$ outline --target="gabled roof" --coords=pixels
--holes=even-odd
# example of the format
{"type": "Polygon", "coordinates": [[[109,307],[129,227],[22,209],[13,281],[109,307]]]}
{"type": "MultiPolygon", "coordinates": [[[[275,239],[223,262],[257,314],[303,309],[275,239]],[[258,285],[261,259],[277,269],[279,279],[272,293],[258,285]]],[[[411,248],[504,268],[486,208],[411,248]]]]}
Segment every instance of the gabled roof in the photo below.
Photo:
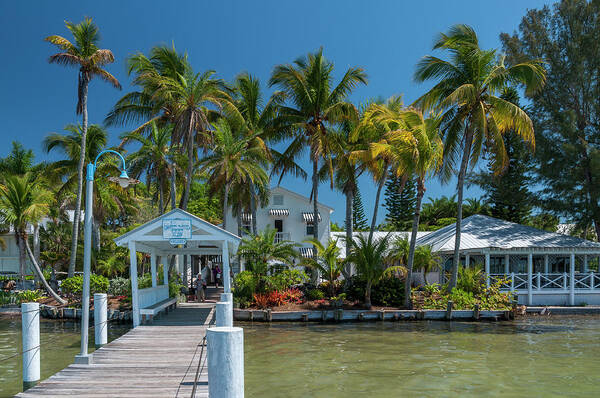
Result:
{"type": "MultiPolygon", "coordinates": [[[[377,241],[387,236],[392,241],[396,239],[401,239],[405,238],[410,240],[411,231],[393,231],[389,232],[385,231],[374,231],[373,236],[373,240],[377,241]]],[[[346,239],[345,241],[346,232],[331,232],[330,235],[331,239],[336,239],[337,241],[336,245],[340,250],[340,258],[345,258],[346,250],[346,239]]],[[[358,238],[361,234],[366,240],[369,234],[368,230],[364,232],[353,232],[353,240],[355,243],[358,242],[358,238]]],[[[417,231],[417,242],[420,237],[426,236],[431,233],[430,231],[417,231]]]]}
{"type": "MultiPolygon", "coordinates": [[[[461,227],[461,235],[460,250],[472,250],[489,248],[505,250],[531,248],[567,249],[600,249],[600,243],[594,242],[579,238],[540,230],[535,228],[481,215],[473,215],[463,220],[461,227]]],[[[456,224],[452,224],[431,233],[418,239],[416,245],[431,245],[434,252],[450,252],[454,251],[456,224]]]]}
{"type": "MultiPolygon", "coordinates": [[[[293,196],[294,196],[300,199],[309,203],[310,204],[312,203],[309,197],[307,197],[287,189],[280,186],[276,186],[272,188],[271,189],[271,193],[278,192],[279,192],[293,196]]],[[[318,206],[321,207],[328,209],[330,213],[334,211],[335,210],[331,207],[326,205],[320,202],[317,202],[318,206]]]]}
{"type": "Polygon", "coordinates": [[[152,236],[157,234],[156,230],[160,228],[162,231],[162,221],[165,219],[171,219],[181,217],[192,220],[192,241],[203,236],[207,237],[210,236],[221,238],[225,240],[237,243],[242,239],[238,236],[215,225],[196,216],[181,209],[176,208],[118,237],[114,239],[115,243],[120,246],[124,245],[132,239],[142,241],[144,241],[144,236],[152,236]]]}

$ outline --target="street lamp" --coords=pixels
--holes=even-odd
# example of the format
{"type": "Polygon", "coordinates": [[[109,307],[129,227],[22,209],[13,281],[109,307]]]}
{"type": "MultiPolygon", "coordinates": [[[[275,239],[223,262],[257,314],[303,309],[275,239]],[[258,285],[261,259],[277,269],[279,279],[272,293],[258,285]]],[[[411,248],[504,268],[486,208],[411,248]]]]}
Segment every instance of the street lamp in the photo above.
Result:
{"type": "Polygon", "coordinates": [[[90,299],[91,250],[92,223],[93,211],[93,188],[94,176],[98,159],[103,155],[107,153],[112,153],[118,155],[122,162],[122,170],[119,177],[109,177],[109,180],[119,183],[122,188],[126,188],[132,183],[138,182],[136,180],[130,179],[126,171],[126,167],[125,160],[121,154],[113,150],[104,150],[98,154],[93,163],[88,163],[86,171],[86,203],[84,217],[84,252],[83,275],[82,304],[81,341],[81,349],[79,354],[75,356],[75,364],[92,364],[92,357],[88,352],[89,303],[90,299]]]}

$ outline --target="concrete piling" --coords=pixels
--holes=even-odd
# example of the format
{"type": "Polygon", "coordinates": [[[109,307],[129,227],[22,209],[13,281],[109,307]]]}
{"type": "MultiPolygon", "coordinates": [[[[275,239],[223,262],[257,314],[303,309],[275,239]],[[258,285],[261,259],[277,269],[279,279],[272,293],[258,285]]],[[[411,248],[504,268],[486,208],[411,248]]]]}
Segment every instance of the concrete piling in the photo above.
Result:
{"type": "Polygon", "coordinates": [[[94,320],[95,342],[95,347],[98,348],[106,344],[107,344],[107,331],[108,327],[107,320],[107,295],[103,293],[94,293],[94,320]]]}
{"type": "Polygon", "coordinates": [[[243,342],[243,329],[238,327],[215,327],[207,329],[207,344],[208,366],[209,392],[209,397],[214,398],[244,398],[244,365],[243,342]]]}
{"type": "Polygon", "coordinates": [[[22,340],[23,380],[23,390],[27,390],[37,384],[40,379],[40,342],[39,303],[21,303],[22,319],[22,340]]]}
{"type": "Polygon", "coordinates": [[[226,302],[216,302],[216,327],[233,327],[233,308],[232,301],[228,301],[226,302]]]}

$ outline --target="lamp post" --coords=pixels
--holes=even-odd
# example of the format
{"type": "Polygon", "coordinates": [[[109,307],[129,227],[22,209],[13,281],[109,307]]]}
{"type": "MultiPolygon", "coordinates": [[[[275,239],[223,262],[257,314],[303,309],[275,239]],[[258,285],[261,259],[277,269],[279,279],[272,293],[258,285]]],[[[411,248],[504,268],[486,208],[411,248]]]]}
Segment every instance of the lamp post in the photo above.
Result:
{"type": "Polygon", "coordinates": [[[92,364],[92,357],[88,352],[89,303],[90,299],[91,250],[92,225],[93,209],[93,188],[94,176],[98,159],[103,155],[107,153],[112,153],[118,155],[122,162],[122,168],[121,173],[117,180],[122,189],[128,187],[130,183],[130,179],[126,171],[125,160],[121,154],[113,150],[104,150],[98,154],[93,163],[88,163],[86,171],[86,201],[84,219],[84,252],[83,275],[82,302],[81,342],[80,352],[75,358],[75,364],[92,364]]]}

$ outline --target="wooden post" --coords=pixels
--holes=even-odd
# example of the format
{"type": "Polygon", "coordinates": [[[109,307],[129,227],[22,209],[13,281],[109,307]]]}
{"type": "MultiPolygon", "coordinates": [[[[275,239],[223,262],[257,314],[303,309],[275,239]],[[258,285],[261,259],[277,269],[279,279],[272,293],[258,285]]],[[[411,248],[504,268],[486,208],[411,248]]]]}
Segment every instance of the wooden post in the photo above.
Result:
{"type": "Polygon", "coordinates": [[[447,307],[445,317],[446,320],[451,320],[452,318],[452,311],[453,303],[450,299],[447,303],[447,307]]]}
{"type": "Polygon", "coordinates": [[[308,322],[308,313],[303,313],[302,316],[302,321],[304,322],[308,322]]]}
{"type": "Polygon", "coordinates": [[[485,267],[486,287],[489,287],[490,285],[490,253],[486,253],[485,256],[485,267]]]}
{"type": "Polygon", "coordinates": [[[480,308],[478,303],[476,303],[474,307],[473,313],[473,317],[475,320],[479,320],[480,316],[480,308]]]}
{"type": "Polygon", "coordinates": [[[532,306],[532,292],[533,288],[532,283],[533,262],[532,257],[532,253],[529,253],[528,256],[527,272],[528,290],[528,305],[532,306]]]}
{"type": "Polygon", "coordinates": [[[152,250],[150,254],[151,260],[151,273],[152,287],[156,287],[157,285],[157,279],[156,260],[156,254],[154,250],[152,250]]]}
{"type": "Polygon", "coordinates": [[[575,306],[575,256],[574,252],[572,252],[570,258],[570,267],[569,300],[569,304],[573,306],[574,304],[575,306]]]}
{"type": "Polygon", "coordinates": [[[130,273],[132,293],[133,324],[134,329],[140,324],[139,307],[138,287],[137,266],[136,243],[133,239],[128,242],[130,254],[130,273]]]}

